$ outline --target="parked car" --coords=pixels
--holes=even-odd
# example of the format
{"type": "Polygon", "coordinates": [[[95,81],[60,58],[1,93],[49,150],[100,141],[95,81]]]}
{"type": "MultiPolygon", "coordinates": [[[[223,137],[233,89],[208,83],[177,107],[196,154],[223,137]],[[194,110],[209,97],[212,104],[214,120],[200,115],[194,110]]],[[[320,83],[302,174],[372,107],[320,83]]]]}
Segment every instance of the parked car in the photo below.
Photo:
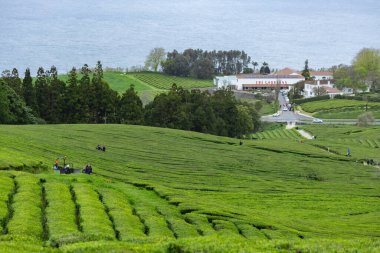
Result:
{"type": "Polygon", "coordinates": [[[314,118],[313,121],[313,123],[323,123],[323,120],[322,119],[314,118]]]}
{"type": "Polygon", "coordinates": [[[278,117],[280,115],[279,112],[277,112],[273,114],[272,117],[278,117]]]}

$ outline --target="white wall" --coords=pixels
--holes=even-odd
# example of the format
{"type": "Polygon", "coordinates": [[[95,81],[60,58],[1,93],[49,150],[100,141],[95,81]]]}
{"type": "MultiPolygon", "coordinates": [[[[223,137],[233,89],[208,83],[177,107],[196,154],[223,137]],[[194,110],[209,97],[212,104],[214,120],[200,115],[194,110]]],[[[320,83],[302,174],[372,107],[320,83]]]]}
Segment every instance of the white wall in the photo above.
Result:
{"type": "Polygon", "coordinates": [[[238,79],[238,86],[242,87],[243,84],[277,84],[277,82],[280,82],[282,84],[293,85],[298,82],[305,80],[302,78],[285,78],[281,79],[273,78],[240,78],[242,79],[238,79]]]}
{"type": "Polygon", "coordinates": [[[314,76],[314,80],[326,80],[333,79],[333,76],[331,75],[314,75],[313,78],[314,76]]]}
{"type": "Polygon", "coordinates": [[[280,79],[274,78],[241,78],[239,79],[235,76],[218,76],[214,78],[214,85],[218,87],[219,88],[227,88],[228,86],[235,85],[237,90],[241,90],[243,89],[243,85],[248,84],[276,84],[277,82],[281,82],[281,84],[286,84],[290,86],[291,86],[300,81],[302,81],[305,79],[297,77],[291,78],[284,78],[280,79]]]}
{"type": "Polygon", "coordinates": [[[231,85],[237,85],[237,80],[236,76],[218,76],[214,78],[214,85],[217,86],[218,89],[222,88],[226,88],[231,85]]]}

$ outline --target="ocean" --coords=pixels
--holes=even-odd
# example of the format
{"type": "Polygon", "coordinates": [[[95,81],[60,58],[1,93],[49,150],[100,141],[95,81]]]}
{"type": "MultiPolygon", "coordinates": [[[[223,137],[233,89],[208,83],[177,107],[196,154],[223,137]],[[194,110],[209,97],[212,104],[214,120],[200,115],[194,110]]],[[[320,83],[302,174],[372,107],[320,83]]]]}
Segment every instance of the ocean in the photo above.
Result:
{"type": "Polygon", "coordinates": [[[28,66],[34,74],[39,66],[47,68],[54,64],[62,74],[74,66],[79,67],[86,63],[93,67],[97,60],[101,60],[104,67],[120,67],[124,68],[143,64],[146,56],[153,47],[162,47],[169,51],[176,49],[180,51],[189,48],[200,48],[206,50],[228,50],[232,49],[245,50],[257,63],[268,62],[271,68],[279,68],[288,67],[302,69],[307,58],[311,68],[328,67],[342,63],[349,65],[357,52],[364,47],[380,48],[380,1],[374,0],[313,0],[265,0],[193,0],[185,1],[163,0],[115,0],[109,1],[91,0],[62,0],[58,1],[38,0],[0,0],[0,70],[18,68],[21,73],[28,66]]]}

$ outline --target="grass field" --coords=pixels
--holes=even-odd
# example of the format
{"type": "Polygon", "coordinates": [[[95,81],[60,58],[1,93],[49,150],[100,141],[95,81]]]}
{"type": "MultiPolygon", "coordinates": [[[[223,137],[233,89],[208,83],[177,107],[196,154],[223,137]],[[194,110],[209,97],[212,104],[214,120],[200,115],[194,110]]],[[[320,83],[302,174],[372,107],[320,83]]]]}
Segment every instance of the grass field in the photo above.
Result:
{"type": "Polygon", "coordinates": [[[0,237],[0,252],[254,252],[380,252],[380,169],[370,166],[364,166],[359,160],[379,155],[380,127],[360,128],[351,126],[333,127],[324,129],[320,126],[304,126],[306,130],[317,136],[317,140],[306,140],[301,143],[297,135],[288,130],[277,129],[260,133],[264,138],[245,140],[243,146],[235,139],[176,130],[137,126],[115,125],[43,125],[37,126],[0,126],[0,193],[0,211],[3,233],[0,237]],[[75,167],[82,167],[87,163],[92,163],[95,175],[56,175],[50,171],[34,174],[14,170],[34,171],[41,166],[51,166],[55,158],[65,154],[75,167]],[[98,143],[107,145],[107,152],[103,153],[94,149],[98,143]],[[344,151],[349,142],[353,157],[346,157],[344,151]],[[326,146],[334,143],[329,152],[325,151],[326,146]]]}
{"type": "Polygon", "coordinates": [[[283,128],[282,129],[278,129],[267,131],[259,132],[255,134],[252,135],[252,138],[262,140],[276,140],[281,139],[294,140],[298,141],[304,138],[294,129],[291,129],[287,130],[283,128]]]}
{"type": "MultiPolygon", "coordinates": [[[[314,117],[326,119],[357,119],[359,115],[360,115],[366,112],[364,108],[353,109],[351,108],[344,108],[344,109],[324,110],[313,114],[314,117]]],[[[368,112],[371,112],[375,119],[380,119],[380,109],[378,108],[372,108],[368,109],[368,112]]]]}
{"type": "Polygon", "coordinates": [[[342,155],[346,155],[347,151],[348,147],[351,152],[351,156],[357,159],[376,159],[380,164],[380,127],[362,128],[354,126],[336,125],[306,125],[301,127],[318,137],[313,143],[322,147],[327,147],[342,155]]]}
{"type": "MultiPolygon", "coordinates": [[[[341,99],[331,99],[327,100],[315,101],[302,104],[302,109],[307,112],[312,113],[314,117],[329,119],[356,119],[358,116],[366,111],[365,107],[367,103],[364,101],[353,100],[341,99]]],[[[380,102],[368,102],[368,106],[367,110],[373,113],[375,118],[380,118],[380,102]]]]}
{"type": "Polygon", "coordinates": [[[203,80],[186,77],[178,77],[166,75],[161,73],[143,72],[138,72],[134,73],[127,73],[127,76],[131,76],[137,79],[142,82],[159,89],[167,90],[171,88],[174,83],[179,87],[180,86],[185,89],[198,88],[206,88],[214,86],[212,80],[203,80]]]}

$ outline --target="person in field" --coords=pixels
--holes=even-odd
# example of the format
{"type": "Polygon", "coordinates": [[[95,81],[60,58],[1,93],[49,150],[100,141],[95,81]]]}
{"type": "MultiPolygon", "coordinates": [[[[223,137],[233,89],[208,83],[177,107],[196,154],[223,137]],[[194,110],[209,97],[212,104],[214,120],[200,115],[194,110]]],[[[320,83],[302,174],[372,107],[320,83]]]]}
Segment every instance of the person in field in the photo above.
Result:
{"type": "Polygon", "coordinates": [[[92,166],[89,164],[87,164],[84,169],[83,172],[83,173],[87,174],[91,174],[92,172],[92,166]]]}
{"type": "Polygon", "coordinates": [[[59,165],[59,159],[57,158],[54,163],[54,169],[58,169],[59,165]]]}

